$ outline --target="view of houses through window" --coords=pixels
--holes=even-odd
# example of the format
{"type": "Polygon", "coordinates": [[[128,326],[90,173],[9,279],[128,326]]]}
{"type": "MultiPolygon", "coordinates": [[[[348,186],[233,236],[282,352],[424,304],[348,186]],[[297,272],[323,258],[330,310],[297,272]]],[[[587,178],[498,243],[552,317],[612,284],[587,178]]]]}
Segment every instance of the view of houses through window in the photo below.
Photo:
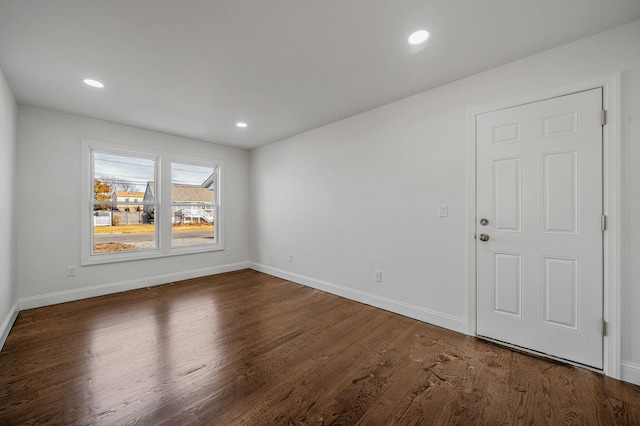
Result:
{"type": "Polygon", "coordinates": [[[215,177],[215,172],[214,168],[181,163],[172,163],[172,188],[171,192],[172,218],[172,247],[199,244],[212,244],[214,240],[215,195],[214,191],[215,177]]]}
{"type": "Polygon", "coordinates": [[[149,250],[157,250],[160,245],[159,237],[160,229],[171,234],[171,248],[190,246],[211,246],[216,244],[215,219],[217,215],[217,164],[204,165],[186,162],[171,162],[171,178],[160,179],[157,158],[92,150],[93,198],[92,255],[107,253],[149,250]],[[171,183],[171,208],[161,207],[157,191],[159,187],[158,182],[171,183]]]}
{"type": "Polygon", "coordinates": [[[154,218],[153,213],[157,208],[157,204],[154,198],[145,198],[144,188],[150,183],[154,183],[156,178],[156,159],[152,158],[136,157],[93,151],[93,184],[94,188],[93,211],[93,253],[115,252],[157,248],[157,229],[154,218]]]}

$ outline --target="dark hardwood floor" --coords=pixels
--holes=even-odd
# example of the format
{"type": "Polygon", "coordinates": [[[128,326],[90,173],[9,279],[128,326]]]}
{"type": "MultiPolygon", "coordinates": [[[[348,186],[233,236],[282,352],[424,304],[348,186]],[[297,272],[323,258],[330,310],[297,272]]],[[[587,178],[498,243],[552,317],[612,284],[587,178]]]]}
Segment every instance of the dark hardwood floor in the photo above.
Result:
{"type": "Polygon", "coordinates": [[[20,312],[0,356],[0,425],[46,424],[243,425],[474,425],[524,424],[529,425],[640,425],[640,388],[587,370],[523,354],[496,345],[249,270],[245,270],[20,312]]]}

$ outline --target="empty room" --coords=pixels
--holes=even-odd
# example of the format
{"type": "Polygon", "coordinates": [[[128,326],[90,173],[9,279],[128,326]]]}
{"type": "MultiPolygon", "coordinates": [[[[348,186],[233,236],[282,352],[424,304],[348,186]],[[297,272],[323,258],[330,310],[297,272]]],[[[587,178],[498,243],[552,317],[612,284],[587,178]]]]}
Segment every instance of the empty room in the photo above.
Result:
{"type": "Polygon", "coordinates": [[[50,424],[89,425],[494,425],[503,424],[640,425],[640,409],[640,151],[640,3],[636,0],[351,0],[347,1],[275,0],[0,0],[0,197],[6,202],[0,210],[0,425],[50,424]]]}

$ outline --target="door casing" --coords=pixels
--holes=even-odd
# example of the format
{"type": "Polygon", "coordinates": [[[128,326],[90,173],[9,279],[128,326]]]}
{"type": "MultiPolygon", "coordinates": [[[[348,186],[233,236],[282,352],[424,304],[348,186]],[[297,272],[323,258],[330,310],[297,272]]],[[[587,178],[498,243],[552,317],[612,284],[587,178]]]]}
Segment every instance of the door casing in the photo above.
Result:
{"type": "Polygon", "coordinates": [[[607,123],[603,128],[603,211],[607,218],[607,229],[604,233],[603,244],[603,272],[604,295],[603,317],[607,324],[607,334],[604,338],[604,374],[617,379],[620,377],[621,313],[621,180],[622,173],[621,162],[621,134],[620,130],[621,96],[620,73],[615,73],[521,97],[471,109],[467,113],[468,127],[468,199],[466,232],[467,238],[467,318],[469,335],[476,336],[476,266],[476,193],[476,115],[539,101],[599,87],[603,87],[603,107],[607,112],[607,123]]]}

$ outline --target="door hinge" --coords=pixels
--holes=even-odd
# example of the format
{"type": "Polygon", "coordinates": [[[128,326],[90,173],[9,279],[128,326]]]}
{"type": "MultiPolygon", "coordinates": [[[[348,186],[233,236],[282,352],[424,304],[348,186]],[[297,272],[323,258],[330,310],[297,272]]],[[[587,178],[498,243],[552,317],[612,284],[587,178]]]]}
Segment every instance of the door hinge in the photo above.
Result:
{"type": "Polygon", "coordinates": [[[607,111],[605,110],[601,110],[601,125],[603,126],[607,124],[607,111]]]}
{"type": "Polygon", "coordinates": [[[602,323],[602,335],[607,337],[608,325],[607,321],[603,320],[602,323]]]}
{"type": "Polygon", "coordinates": [[[606,231],[607,229],[607,216],[605,215],[601,215],[601,229],[602,231],[606,231]]]}

